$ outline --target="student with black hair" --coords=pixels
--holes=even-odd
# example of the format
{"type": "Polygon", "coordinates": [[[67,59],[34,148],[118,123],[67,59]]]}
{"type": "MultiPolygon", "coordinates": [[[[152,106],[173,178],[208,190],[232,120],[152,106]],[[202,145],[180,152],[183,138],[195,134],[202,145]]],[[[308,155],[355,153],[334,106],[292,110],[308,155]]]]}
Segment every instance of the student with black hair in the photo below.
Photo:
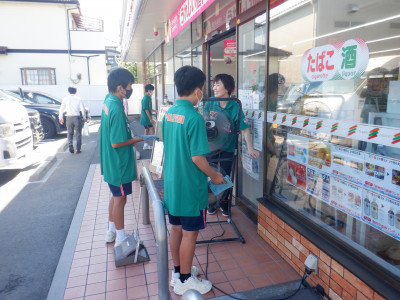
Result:
{"type": "Polygon", "coordinates": [[[76,96],[77,89],[74,87],[69,87],[68,90],[69,95],[63,99],[59,111],[59,121],[62,125],[64,121],[63,118],[64,112],[66,115],[67,139],[68,139],[69,149],[70,153],[74,153],[73,138],[75,132],[77,153],[81,153],[82,136],[82,132],[83,124],[86,120],[85,110],[82,101],[80,97],[76,96]]]}
{"type": "MultiPolygon", "coordinates": [[[[154,128],[155,122],[152,118],[152,103],[151,98],[153,94],[154,90],[154,86],[152,84],[149,84],[145,85],[145,94],[142,100],[141,105],[142,103],[141,113],[140,124],[145,128],[144,132],[144,136],[149,134],[149,133],[154,136],[155,132],[154,128]]],[[[151,147],[146,141],[143,146],[144,150],[148,149],[152,149],[152,145],[151,147]]]]}
{"type": "MultiPolygon", "coordinates": [[[[228,74],[219,74],[214,77],[213,93],[215,98],[229,98],[234,90],[235,88],[235,82],[233,77],[228,74]]],[[[230,116],[235,126],[236,126],[238,117],[239,105],[233,101],[223,100],[221,101],[207,102],[205,105],[204,110],[212,113],[213,107],[217,106],[230,116]]],[[[253,148],[252,139],[248,124],[244,122],[244,115],[242,110],[240,117],[240,131],[246,141],[248,152],[251,159],[259,157],[259,152],[253,148]]],[[[209,158],[213,159],[232,159],[234,154],[235,146],[235,139],[234,138],[226,149],[215,156],[209,158]]],[[[228,217],[228,202],[232,189],[227,189],[224,193],[221,198],[219,205],[223,216],[228,217]]],[[[229,175],[231,173],[232,163],[231,161],[221,161],[220,164],[221,168],[229,175]]],[[[217,203],[208,206],[207,213],[211,215],[216,213],[216,207],[219,203],[217,203]]]]}
{"type": "Polygon", "coordinates": [[[196,244],[197,237],[200,230],[205,228],[206,216],[205,210],[208,204],[208,176],[216,185],[225,183],[222,174],[216,171],[210,167],[204,155],[210,153],[204,119],[194,108],[201,100],[203,96],[202,89],[206,79],[205,75],[200,69],[190,66],[184,66],[177,70],[174,76],[174,80],[179,98],[175,103],[166,113],[162,122],[162,131],[165,155],[164,164],[164,202],[168,212],[169,221],[172,226],[169,241],[174,267],[172,273],[171,284],[176,294],[181,295],[187,290],[194,289],[203,294],[211,290],[212,286],[211,282],[197,278],[198,268],[192,265],[196,244]]]}
{"type": "Polygon", "coordinates": [[[132,93],[132,85],[134,82],[134,76],[127,70],[122,68],[118,68],[111,71],[108,77],[108,85],[109,93],[106,97],[103,105],[100,130],[100,156],[101,174],[104,175],[104,181],[108,183],[109,188],[112,194],[109,205],[109,225],[105,240],[108,244],[115,241],[114,247],[119,246],[126,238],[124,227],[124,210],[127,195],[132,194],[132,181],[137,179],[137,173],[135,165],[135,157],[133,147],[136,143],[150,139],[155,139],[158,137],[147,135],[133,138],[127,117],[124,112],[123,101],[124,98],[129,99],[132,93]]]}

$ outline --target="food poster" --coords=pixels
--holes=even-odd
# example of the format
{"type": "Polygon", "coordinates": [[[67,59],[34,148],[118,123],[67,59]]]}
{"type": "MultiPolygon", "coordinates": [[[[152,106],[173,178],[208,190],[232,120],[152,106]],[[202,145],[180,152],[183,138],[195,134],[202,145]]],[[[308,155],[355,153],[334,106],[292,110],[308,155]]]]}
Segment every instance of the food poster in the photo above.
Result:
{"type": "Polygon", "coordinates": [[[287,137],[287,158],[293,161],[295,161],[302,164],[307,164],[308,152],[309,144],[309,139],[304,137],[290,134],[288,134],[287,137]]]}
{"type": "Polygon", "coordinates": [[[329,203],[330,195],[330,181],[331,176],[320,171],[319,170],[307,167],[307,187],[306,192],[318,198],[319,199],[329,203]]]}
{"type": "Polygon", "coordinates": [[[330,201],[331,205],[344,212],[358,219],[361,219],[362,213],[362,209],[363,187],[354,183],[332,176],[331,179],[331,190],[330,201]]]}
{"type": "Polygon", "coordinates": [[[382,193],[398,199],[400,199],[400,161],[386,157],[369,153],[365,153],[365,168],[364,183],[367,188],[370,188],[382,193]]]}
{"type": "Polygon", "coordinates": [[[324,172],[329,173],[331,173],[331,145],[332,144],[323,142],[324,141],[312,140],[310,138],[309,142],[308,161],[308,165],[319,169],[324,172]]]}
{"type": "Polygon", "coordinates": [[[362,217],[363,221],[375,228],[382,231],[387,234],[399,240],[400,240],[400,200],[389,196],[384,195],[378,192],[364,188],[363,203],[363,215],[362,217]]]}
{"type": "Polygon", "coordinates": [[[290,160],[287,160],[287,182],[305,191],[307,186],[307,170],[306,166],[290,160]]]}
{"type": "Polygon", "coordinates": [[[343,178],[362,185],[364,184],[364,157],[365,153],[358,150],[337,145],[332,145],[332,174],[339,177],[343,178]]]}

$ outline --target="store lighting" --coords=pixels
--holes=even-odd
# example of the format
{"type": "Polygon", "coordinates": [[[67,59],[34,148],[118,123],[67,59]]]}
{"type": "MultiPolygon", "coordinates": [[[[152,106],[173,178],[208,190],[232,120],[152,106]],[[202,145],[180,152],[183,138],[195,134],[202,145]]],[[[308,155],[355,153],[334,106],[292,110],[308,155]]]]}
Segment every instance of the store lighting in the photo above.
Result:
{"type": "Polygon", "coordinates": [[[265,53],[267,51],[263,50],[265,51],[262,51],[255,53],[243,56],[245,57],[243,58],[247,58],[253,56],[254,56],[265,53]]]}
{"type": "Polygon", "coordinates": [[[367,44],[377,42],[388,40],[398,38],[400,38],[400,35],[396,35],[398,36],[394,36],[380,39],[370,41],[366,41],[367,44]]]}
{"type": "Polygon", "coordinates": [[[357,26],[349,28],[334,32],[323,35],[308,39],[293,43],[293,45],[298,45],[307,42],[316,40],[322,38],[338,34],[366,27],[377,24],[395,19],[400,18],[400,15],[397,15],[383,19],[378,20],[367,23],[357,26]]]}
{"type": "Polygon", "coordinates": [[[387,52],[398,51],[400,50],[400,48],[397,48],[393,49],[389,49],[380,51],[370,52],[369,54],[385,53],[387,52]]]}

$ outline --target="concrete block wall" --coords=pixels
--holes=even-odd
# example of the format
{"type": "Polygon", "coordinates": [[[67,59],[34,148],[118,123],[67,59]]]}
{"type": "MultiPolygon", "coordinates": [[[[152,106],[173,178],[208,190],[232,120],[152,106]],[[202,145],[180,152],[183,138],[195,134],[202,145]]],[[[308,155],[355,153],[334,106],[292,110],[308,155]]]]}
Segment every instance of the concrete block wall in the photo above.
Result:
{"type": "Polygon", "coordinates": [[[279,218],[263,205],[259,203],[258,210],[258,234],[270,245],[301,275],[304,273],[304,262],[309,254],[313,254],[319,258],[317,275],[311,274],[307,281],[311,285],[315,287],[319,283],[333,300],[338,299],[355,299],[359,300],[368,299],[378,300],[385,299],[370,287],[334,259],[324,252],[294,229],[279,218]]]}

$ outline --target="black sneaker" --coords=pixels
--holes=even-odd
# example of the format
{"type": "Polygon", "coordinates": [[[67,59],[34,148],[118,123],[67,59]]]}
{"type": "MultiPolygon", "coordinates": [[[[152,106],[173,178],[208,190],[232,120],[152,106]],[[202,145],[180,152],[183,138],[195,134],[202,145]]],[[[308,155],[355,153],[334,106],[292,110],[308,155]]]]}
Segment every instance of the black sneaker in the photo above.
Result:
{"type": "Polygon", "coordinates": [[[70,153],[74,153],[74,149],[73,144],[69,144],[69,151],[70,153]]]}
{"type": "Polygon", "coordinates": [[[229,217],[228,207],[228,203],[226,202],[221,202],[220,205],[220,209],[222,213],[223,216],[225,217],[229,217]]]}
{"type": "Polygon", "coordinates": [[[207,206],[207,214],[212,215],[214,215],[216,212],[216,208],[214,207],[209,206],[208,208],[207,206]]]}

